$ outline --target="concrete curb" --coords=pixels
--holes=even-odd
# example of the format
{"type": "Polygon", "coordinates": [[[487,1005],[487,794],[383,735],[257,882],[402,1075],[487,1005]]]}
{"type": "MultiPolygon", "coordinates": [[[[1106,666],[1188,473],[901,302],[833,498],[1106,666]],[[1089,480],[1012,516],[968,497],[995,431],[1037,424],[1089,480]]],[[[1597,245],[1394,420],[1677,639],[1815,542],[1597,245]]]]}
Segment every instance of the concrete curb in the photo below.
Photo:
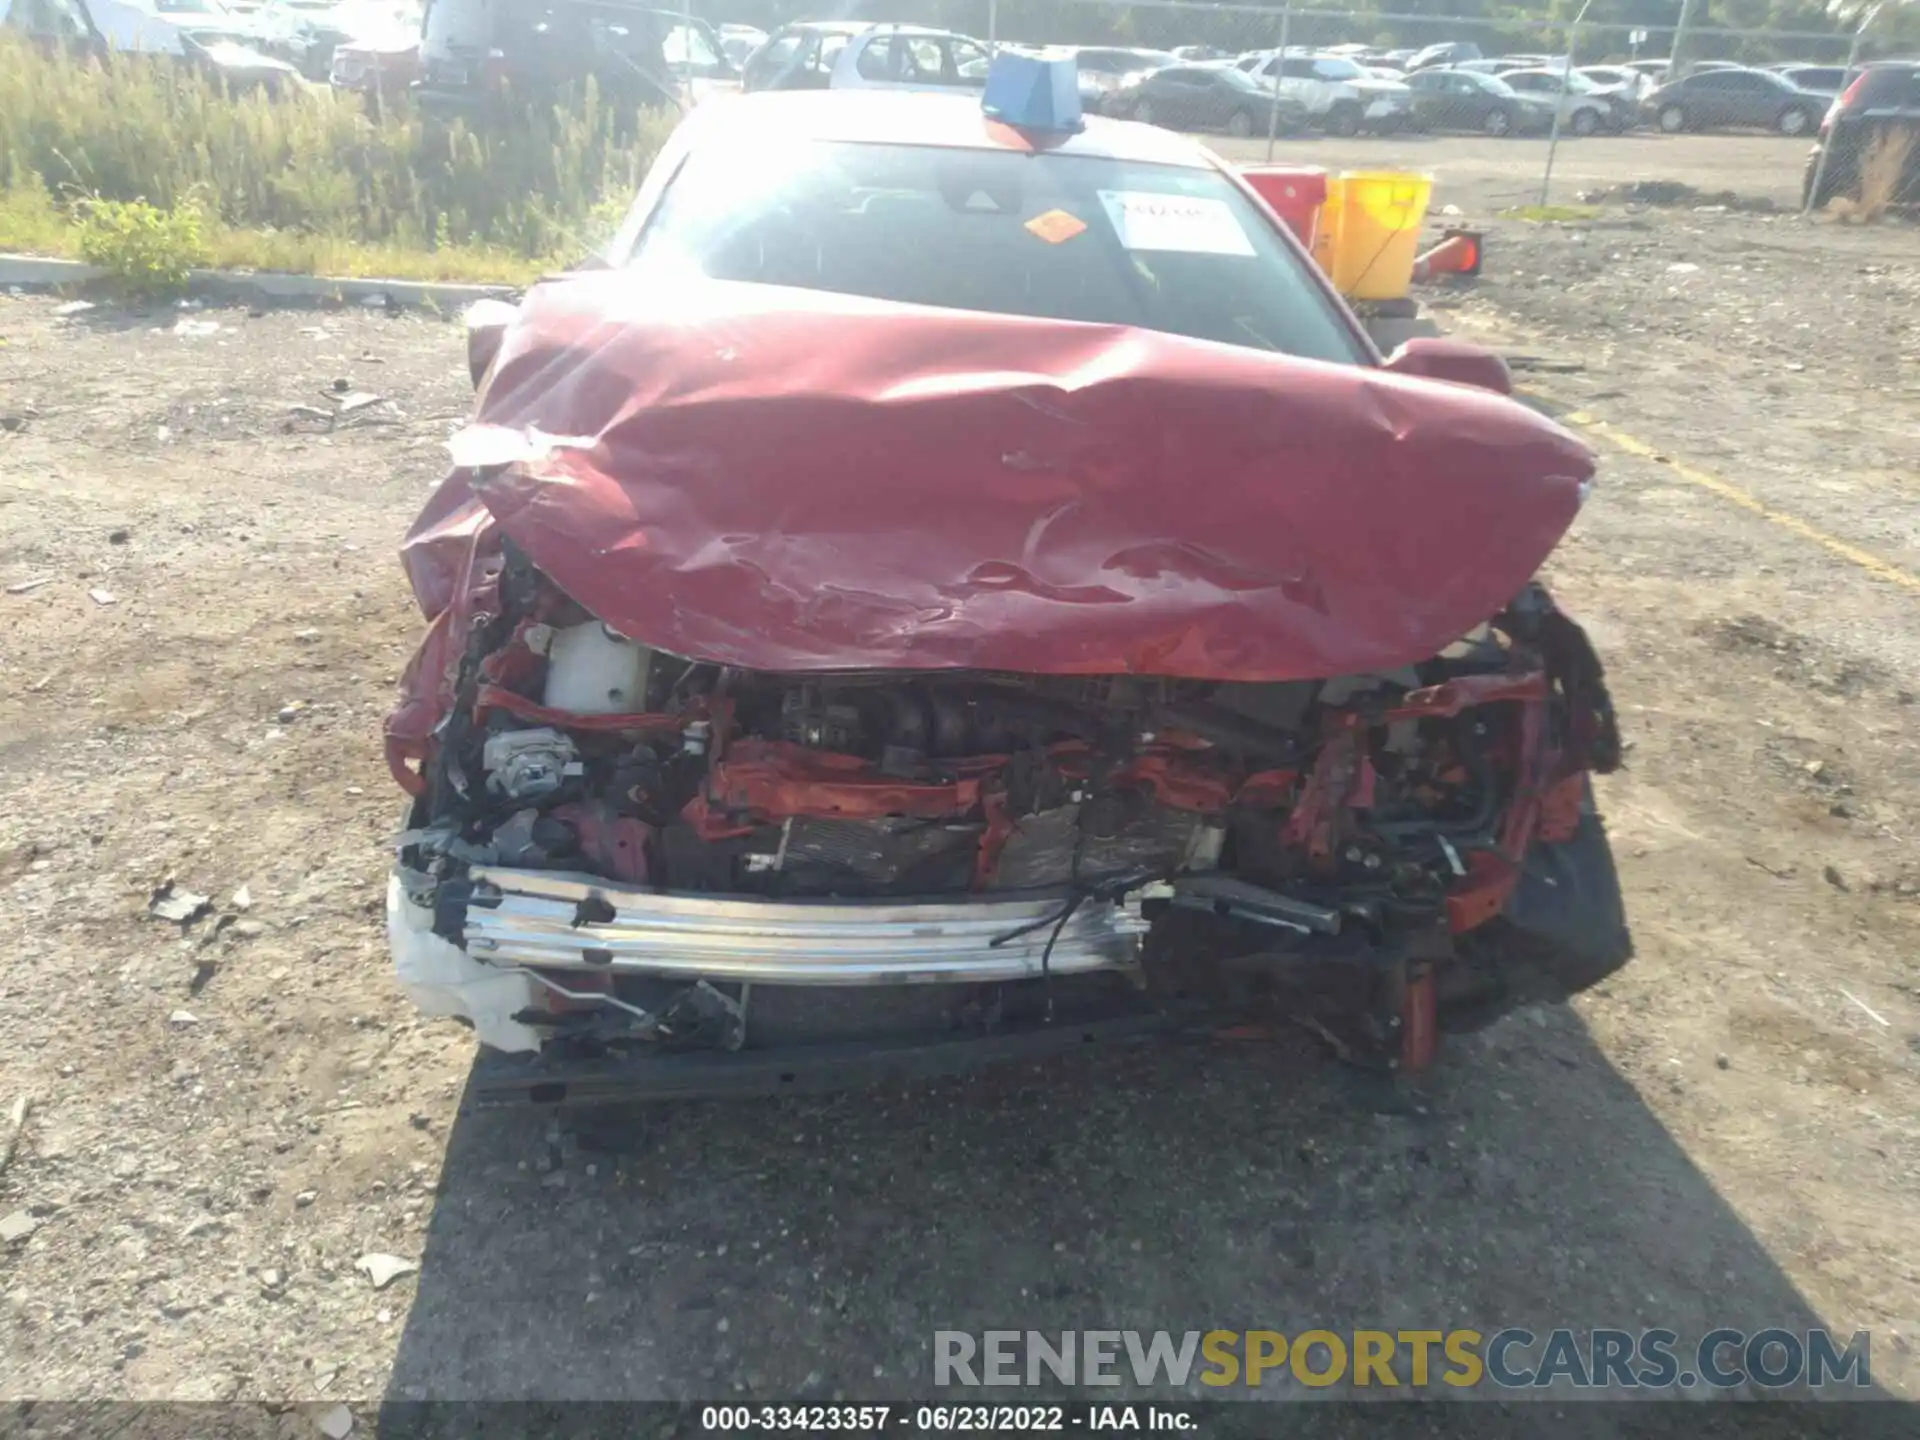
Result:
{"type": "MultiPolygon", "coordinates": [[[[196,296],[237,301],[339,301],[347,303],[389,302],[401,305],[456,310],[481,299],[513,294],[520,288],[512,285],[482,285],[375,278],[338,278],[280,273],[197,270],[191,273],[188,290],[196,296]]],[[[103,277],[105,271],[80,261],[0,253],[0,287],[42,290],[84,285],[103,277]]]]}

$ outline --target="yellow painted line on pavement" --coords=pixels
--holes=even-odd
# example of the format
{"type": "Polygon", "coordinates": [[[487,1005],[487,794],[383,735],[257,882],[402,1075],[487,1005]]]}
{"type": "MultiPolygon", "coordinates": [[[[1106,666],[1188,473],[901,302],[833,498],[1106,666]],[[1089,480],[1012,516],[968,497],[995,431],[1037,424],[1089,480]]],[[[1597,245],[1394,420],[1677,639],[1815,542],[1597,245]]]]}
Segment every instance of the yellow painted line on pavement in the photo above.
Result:
{"type": "Polygon", "coordinates": [[[1735,484],[1671,458],[1663,451],[1590,414],[1576,411],[1558,417],[1565,423],[1594,432],[1624,452],[1659,463],[1674,474],[1794,534],[1811,541],[1881,579],[1887,580],[1920,594],[1920,576],[1823,531],[1796,516],[1774,509],[1735,484]]]}

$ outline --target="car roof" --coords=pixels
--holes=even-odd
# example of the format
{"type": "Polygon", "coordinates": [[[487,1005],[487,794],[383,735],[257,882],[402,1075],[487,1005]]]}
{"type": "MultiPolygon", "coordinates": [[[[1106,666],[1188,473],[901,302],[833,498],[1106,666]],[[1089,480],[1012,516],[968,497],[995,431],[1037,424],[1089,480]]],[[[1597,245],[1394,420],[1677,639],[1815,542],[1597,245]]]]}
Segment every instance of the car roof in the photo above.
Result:
{"type": "MultiPolygon", "coordinates": [[[[1023,148],[1010,128],[990,124],[982,112],[978,95],[943,95],[896,91],[851,89],[816,91],[768,91],[718,97],[694,109],[682,124],[692,145],[735,136],[763,143],[769,133],[788,139],[985,150],[1023,148]]],[[[1049,153],[1206,169],[1218,168],[1207,150],[1190,139],[1156,127],[1088,115],[1082,131],[1048,139],[1043,148],[1049,153]]]]}
{"type": "Polygon", "coordinates": [[[949,30],[912,24],[851,20],[847,21],[798,21],[779,27],[782,31],[838,34],[850,36],[871,33],[927,37],[945,37],[958,33],[949,30]]]}

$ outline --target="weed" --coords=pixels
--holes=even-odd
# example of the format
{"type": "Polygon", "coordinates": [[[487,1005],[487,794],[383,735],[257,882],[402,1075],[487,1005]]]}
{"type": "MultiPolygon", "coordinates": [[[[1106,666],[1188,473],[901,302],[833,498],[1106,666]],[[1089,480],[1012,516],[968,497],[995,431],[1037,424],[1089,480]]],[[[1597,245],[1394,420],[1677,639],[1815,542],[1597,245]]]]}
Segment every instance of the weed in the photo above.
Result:
{"type": "Polygon", "coordinates": [[[191,197],[166,210],[140,199],[121,201],[87,197],[75,204],[77,245],[81,258],[107,272],[110,281],[132,296],[150,297],[172,293],[184,288],[192,269],[208,261],[201,211],[191,197]]]}

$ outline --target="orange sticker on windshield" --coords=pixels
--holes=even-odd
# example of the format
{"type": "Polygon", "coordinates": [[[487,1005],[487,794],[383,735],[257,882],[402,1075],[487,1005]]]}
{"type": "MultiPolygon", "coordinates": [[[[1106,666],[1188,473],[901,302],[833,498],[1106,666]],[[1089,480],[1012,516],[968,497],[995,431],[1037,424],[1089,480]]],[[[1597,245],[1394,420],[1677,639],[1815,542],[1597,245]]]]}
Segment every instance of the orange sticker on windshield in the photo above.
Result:
{"type": "Polygon", "coordinates": [[[1054,209],[1037,216],[1025,223],[1025,228],[1049,244],[1059,244],[1076,236],[1088,228],[1085,222],[1060,209],[1054,209]]]}

